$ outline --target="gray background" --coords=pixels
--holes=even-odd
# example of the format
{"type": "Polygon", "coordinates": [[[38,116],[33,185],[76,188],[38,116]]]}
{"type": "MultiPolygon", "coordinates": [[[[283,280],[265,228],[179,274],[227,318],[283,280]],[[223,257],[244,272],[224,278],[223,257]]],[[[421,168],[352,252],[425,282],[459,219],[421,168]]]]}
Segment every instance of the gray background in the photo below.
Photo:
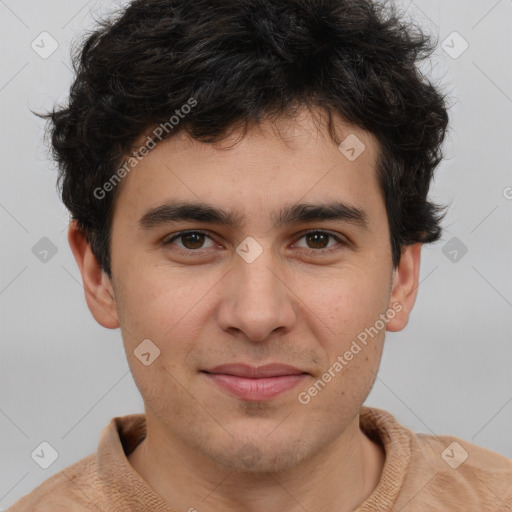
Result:
{"type": "MultiPolygon", "coordinates": [[[[1,341],[0,363],[0,508],[5,508],[53,474],[95,450],[100,433],[113,416],[142,411],[142,401],[128,370],[119,331],[106,330],[96,323],[86,307],[80,276],[66,239],[67,214],[55,191],[56,171],[48,157],[42,139],[43,123],[28,110],[45,110],[66,97],[72,76],[69,55],[70,42],[83,30],[92,26],[91,12],[99,14],[116,6],[115,2],[39,1],[0,0],[1,53],[0,84],[1,133],[0,220],[2,235],[0,274],[1,341]],[[39,468],[30,455],[43,440],[48,442],[58,451],[58,459],[47,469],[39,468]],[[33,40],[42,47],[40,33],[48,31],[60,47],[48,58],[43,58],[30,47],[33,40]],[[44,263],[32,249],[44,236],[51,240],[58,251],[44,263]]],[[[430,32],[438,33],[440,43],[433,65],[424,69],[445,84],[453,105],[445,160],[438,170],[431,197],[438,202],[451,204],[442,241],[423,250],[420,293],[408,327],[402,333],[388,333],[380,375],[366,404],[389,410],[407,427],[425,433],[450,434],[512,457],[512,314],[512,275],[510,271],[512,216],[511,136],[512,88],[510,57],[512,26],[512,0],[404,0],[399,3],[430,32]],[[456,30],[470,46],[460,55],[464,42],[452,34],[456,30]]],[[[40,51],[51,49],[48,38],[40,51]]]]}

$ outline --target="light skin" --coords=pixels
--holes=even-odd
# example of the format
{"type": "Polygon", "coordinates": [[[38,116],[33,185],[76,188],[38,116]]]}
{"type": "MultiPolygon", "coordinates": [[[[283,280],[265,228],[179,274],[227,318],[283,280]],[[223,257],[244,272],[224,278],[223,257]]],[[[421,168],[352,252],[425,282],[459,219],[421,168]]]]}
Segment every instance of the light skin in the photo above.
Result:
{"type": "Polygon", "coordinates": [[[421,244],[405,247],[398,267],[393,269],[386,209],[376,178],[377,142],[370,134],[339,119],[336,127],[341,139],[354,133],[367,147],[355,161],[348,161],[328,135],[325,126],[317,123],[306,110],[296,117],[262,122],[240,140],[234,135],[216,146],[195,141],[181,133],[161,143],[123,180],[114,208],[111,253],[112,281],[101,269],[82,233],[71,222],[68,238],[82,275],[87,303],[95,319],[105,328],[120,328],[130,368],[146,405],[147,437],[128,458],[131,465],[173,509],[203,512],[260,511],[351,511],[361,504],[377,486],[386,456],[359,428],[359,412],[374,382],[382,353],[385,331],[399,331],[406,326],[417,292],[421,244]],[[308,374],[293,388],[269,400],[254,401],[237,398],[211,381],[203,371],[228,362],[259,366],[272,362],[291,365],[308,374]],[[307,405],[298,401],[298,394],[309,389],[350,346],[360,333],[371,326],[395,304],[403,308],[307,405]],[[203,203],[235,214],[239,222],[231,225],[203,220],[154,221],[142,226],[140,220],[148,211],[167,203],[203,203]],[[275,225],[275,216],[283,207],[298,204],[323,205],[341,202],[366,218],[311,219],[275,225]],[[160,356],[146,367],[133,353],[144,339],[150,339],[160,350],[160,356]],[[235,250],[249,236],[263,249],[259,256],[249,264],[235,250]],[[206,235],[182,237],[165,244],[174,234],[197,229],[206,235]]]}

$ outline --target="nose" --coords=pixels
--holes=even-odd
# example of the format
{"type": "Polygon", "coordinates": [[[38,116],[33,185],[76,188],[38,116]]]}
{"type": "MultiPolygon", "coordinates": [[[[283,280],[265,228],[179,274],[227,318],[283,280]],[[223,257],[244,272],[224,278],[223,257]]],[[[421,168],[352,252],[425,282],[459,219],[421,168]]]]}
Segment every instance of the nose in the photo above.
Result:
{"type": "Polygon", "coordinates": [[[291,330],[296,321],[296,309],[294,305],[295,296],[286,283],[285,269],[275,261],[270,250],[266,250],[254,261],[249,263],[242,258],[237,256],[233,267],[224,279],[223,294],[217,313],[220,327],[225,331],[233,333],[243,333],[247,339],[253,342],[263,342],[275,331],[281,330],[283,334],[291,330]]]}

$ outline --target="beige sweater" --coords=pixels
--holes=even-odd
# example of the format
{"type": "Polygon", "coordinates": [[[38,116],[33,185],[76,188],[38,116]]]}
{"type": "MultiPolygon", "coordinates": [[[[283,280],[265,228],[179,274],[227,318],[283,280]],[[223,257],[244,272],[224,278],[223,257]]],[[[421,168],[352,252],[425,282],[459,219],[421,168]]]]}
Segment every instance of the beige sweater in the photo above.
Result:
{"type": "MultiPolygon", "coordinates": [[[[361,429],[372,439],[380,442],[386,452],[386,460],[378,486],[356,512],[441,512],[512,512],[512,461],[503,456],[454,437],[417,434],[400,425],[391,414],[379,409],[363,407],[360,416],[361,429]]],[[[54,475],[11,507],[7,512],[127,512],[132,511],[157,512],[175,512],[147,484],[130,465],[127,456],[145,436],[145,417],[142,413],[114,418],[102,432],[97,451],[54,475]]]]}

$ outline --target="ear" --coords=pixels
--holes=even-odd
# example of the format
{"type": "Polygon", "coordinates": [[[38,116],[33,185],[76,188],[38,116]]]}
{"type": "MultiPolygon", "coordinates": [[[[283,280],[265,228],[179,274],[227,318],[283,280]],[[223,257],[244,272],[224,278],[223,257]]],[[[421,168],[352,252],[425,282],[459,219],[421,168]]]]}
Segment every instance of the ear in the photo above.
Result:
{"type": "Polygon", "coordinates": [[[418,243],[404,247],[399,264],[393,273],[392,287],[389,308],[396,312],[396,315],[387,323],[386,328],[387,331],[395,332],[404,329],[408,322],[410,314],[415,302],[417,295],[421,252],[422,244],[418,243]]]}
{"type": "Polygon", "coordinates": [[[74,219],[70,224],[68,230],[68,241],[78,265],[82,278],[86,301],[90,311],[98,323],[104,327],[112,329],[119,327],[119,322],[113,289],[110,280],[104,271],[93,253],[85,235],[79,228],[76,221],[74,219]]]}

